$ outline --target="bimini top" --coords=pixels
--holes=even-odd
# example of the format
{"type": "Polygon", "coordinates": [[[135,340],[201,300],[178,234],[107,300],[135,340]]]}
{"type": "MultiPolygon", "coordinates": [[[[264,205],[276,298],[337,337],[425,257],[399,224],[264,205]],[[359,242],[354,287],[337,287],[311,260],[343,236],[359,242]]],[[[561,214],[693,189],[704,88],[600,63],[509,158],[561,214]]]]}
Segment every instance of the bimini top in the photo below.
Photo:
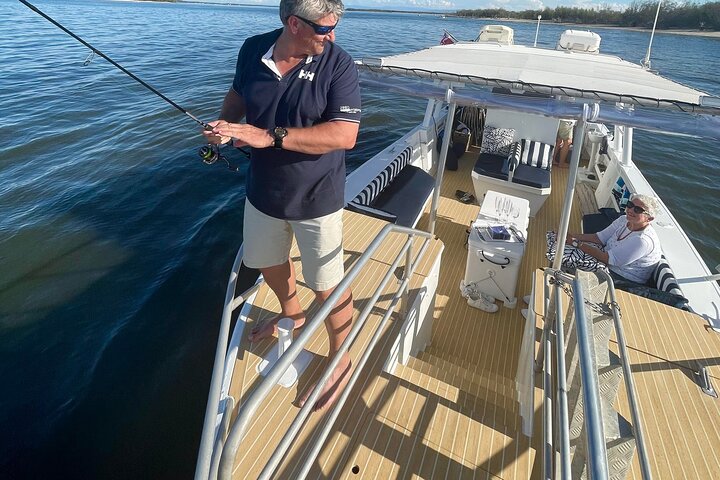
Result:
{"type": "Polygon", "coordinates": [[[381,58],[364,58],[359,66],[377,73],[436,79],[551,95],[562,95],[599,101],[619,102],[645,106],[677,109],[700,113],[720,114],[720,99],[669,80],[615,56],[600,54],[595,55],[506,44],[462,42],[449,45],[441,45],[418,51],[381,58]]]}

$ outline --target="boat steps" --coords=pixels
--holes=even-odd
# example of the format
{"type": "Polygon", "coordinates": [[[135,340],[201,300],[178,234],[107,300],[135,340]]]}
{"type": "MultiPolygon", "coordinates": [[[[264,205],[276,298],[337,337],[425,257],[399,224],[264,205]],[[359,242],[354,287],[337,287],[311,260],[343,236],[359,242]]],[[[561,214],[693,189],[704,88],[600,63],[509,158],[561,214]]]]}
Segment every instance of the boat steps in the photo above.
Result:
{"type": "Polygon", "coordinates": [[[506,380],[496,376],[498,383],[493,382],[487,376],[483,377],[467,368],[447,363],[436,357],[422,355],[423,359],[412,357],[406,366],[400,366],[395,370],[395,375],[410,382],[415,377],[439,383],[447,390],[449,399],[456,403],[461,410],[473,415],[479,409],[494,408],[497,412],[502,414],[503,423],[515,429],[519,428],[519,414],[514,385],[502,385],[506,380]]]}
{"type": "Polygon", "coordinates": [[[483,395],[498,394],[508,398],[515,398],[515,382],[511,379],[482,369],[478,366],[456,357],[448,358],[449,354],[442,352],[434,352],[431,346],[417,356],[410,359],[408,366],[414,369],[436,377],[446,374],[450,375],[458,387],[474,395],[483,395]]]}

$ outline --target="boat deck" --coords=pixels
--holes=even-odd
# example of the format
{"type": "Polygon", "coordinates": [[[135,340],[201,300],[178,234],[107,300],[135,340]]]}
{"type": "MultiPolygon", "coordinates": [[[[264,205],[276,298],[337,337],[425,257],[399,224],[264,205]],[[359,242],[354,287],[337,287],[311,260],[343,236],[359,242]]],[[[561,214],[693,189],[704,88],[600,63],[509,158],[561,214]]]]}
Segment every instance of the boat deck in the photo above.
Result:
{"type": "MultiPolygon", "coordinates": [[[[309,478],[540,478],[539,460],[540,430],[537,421],[533,440],[522,435],[515,386],[519,349],[525,320],[520,313],[522,302],[514,309],[502,308],[496,313],[488,313],[469,307],[457,288],[464,274],[467,253],[465,229],[478,213],[479,205],[466,205],[455,199],[455,190],[472,191],[471,170],[475,153],[461,159],[459,171],[445,171],[436,230],[439,241],[432,241],[427,257],[412,277],[411,296],[419,294],[418,287],[430,270],[433,257],[442,252],[442,264],[435,305],[431,344],[423,352],[389,374],[382,369],[401,322],[394,316],[344,408],[310,473],[309,478]]],[[[720,337],[706,330],[698,317],[621,292],[619,298],[625,324],[655,478],[718,478],[720,465],[710,449],[720,441],[720,402],[702,393],[690,378],[688,367],[695,358],[710,368],[711,377],[716,380],[720,337]]],[[[256,478],[298,410],[292,401],[319,377],[327,349],[326,333],[320,328],[308,348],[316,356],[298,384],[290,390],[276,386],[254,420],[237,456],[234,478],[256,478]]],[[[557,229],[568,170],[553,169],[553,192],[537,216],[531,219],[516,295],[529,294],[536,269],[546,265],[544,231],[557,229]]],[[[271,338],[252,345],[244,337],[240,346],[230,393],[240,404],[259,381],[254,367],[277,342],[271,338]]],[[[356,317],[402,244],[398,235],[378,254],[353,284],[356,317]]],[[[346,269],[355,261],[384,225],[381,221],[345,211],[346,269]]],[[[294,478],[325,417],[319,412],[312,415],[277,473],[276,478],[294,478]]],[[[280,310],[276,300],[263,286],[249,315],[250,323],[266,320],[280,310]]],[[[570,231],[579,231],[581,211],[594,209],[592,196],[580,189],[570,220],[570,231]]],[[[301,269],[295,249],[292,255],[300,276],[299,297],[310,319],[317,309],[312,294],[302,283],[301,269]]],[[[368,322],[375,326],[397,285],[392,281],[368,322]]],[[[367,343],[370,333],[364,330],[350,352],[354,359],[360,346],[367,343]]],[[[630,419],[622,393],[619,407],[630,419]]],[[[636,457],[631,474],[640,479],[636,457]]],[[[423,229],[428,221],[426,214],[417,228],[423,229]]]]}

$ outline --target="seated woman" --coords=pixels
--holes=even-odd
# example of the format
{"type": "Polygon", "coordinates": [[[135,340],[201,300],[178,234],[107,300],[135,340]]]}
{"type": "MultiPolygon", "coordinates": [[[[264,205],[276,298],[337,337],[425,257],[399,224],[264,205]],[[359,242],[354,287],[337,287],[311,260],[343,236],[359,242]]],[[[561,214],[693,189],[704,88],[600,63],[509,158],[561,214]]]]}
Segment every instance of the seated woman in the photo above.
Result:
{"type": "Polygon", "coordinates": [[[635,194],[630,197],[625,210],[626,215],[620,217],[605,229],[595,234],[567,234],[566,242],[608,265],[611,274],[617,286],[624,280],[628,280],[637,284],[646,284],[649,280],[656,264],[660,261],[662,253],[659,240],[651,224],[659,207],[657,200],[651,196],[639,194],[635,194]],[[602,245],[601,249],[591,243],[602,245]]]}

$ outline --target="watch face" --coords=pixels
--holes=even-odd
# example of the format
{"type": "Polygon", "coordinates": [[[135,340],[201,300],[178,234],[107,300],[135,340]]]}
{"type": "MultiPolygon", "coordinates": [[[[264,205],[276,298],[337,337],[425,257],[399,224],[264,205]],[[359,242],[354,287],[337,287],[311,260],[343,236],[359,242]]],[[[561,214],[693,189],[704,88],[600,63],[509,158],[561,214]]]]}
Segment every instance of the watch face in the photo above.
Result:
{"type": "Polygon", "coordinates": [[[275,127],[274,131],[273,132],[276,139],[281,139],[287,136],[287,131],[285,128],[281,127],[275,127]]]}

